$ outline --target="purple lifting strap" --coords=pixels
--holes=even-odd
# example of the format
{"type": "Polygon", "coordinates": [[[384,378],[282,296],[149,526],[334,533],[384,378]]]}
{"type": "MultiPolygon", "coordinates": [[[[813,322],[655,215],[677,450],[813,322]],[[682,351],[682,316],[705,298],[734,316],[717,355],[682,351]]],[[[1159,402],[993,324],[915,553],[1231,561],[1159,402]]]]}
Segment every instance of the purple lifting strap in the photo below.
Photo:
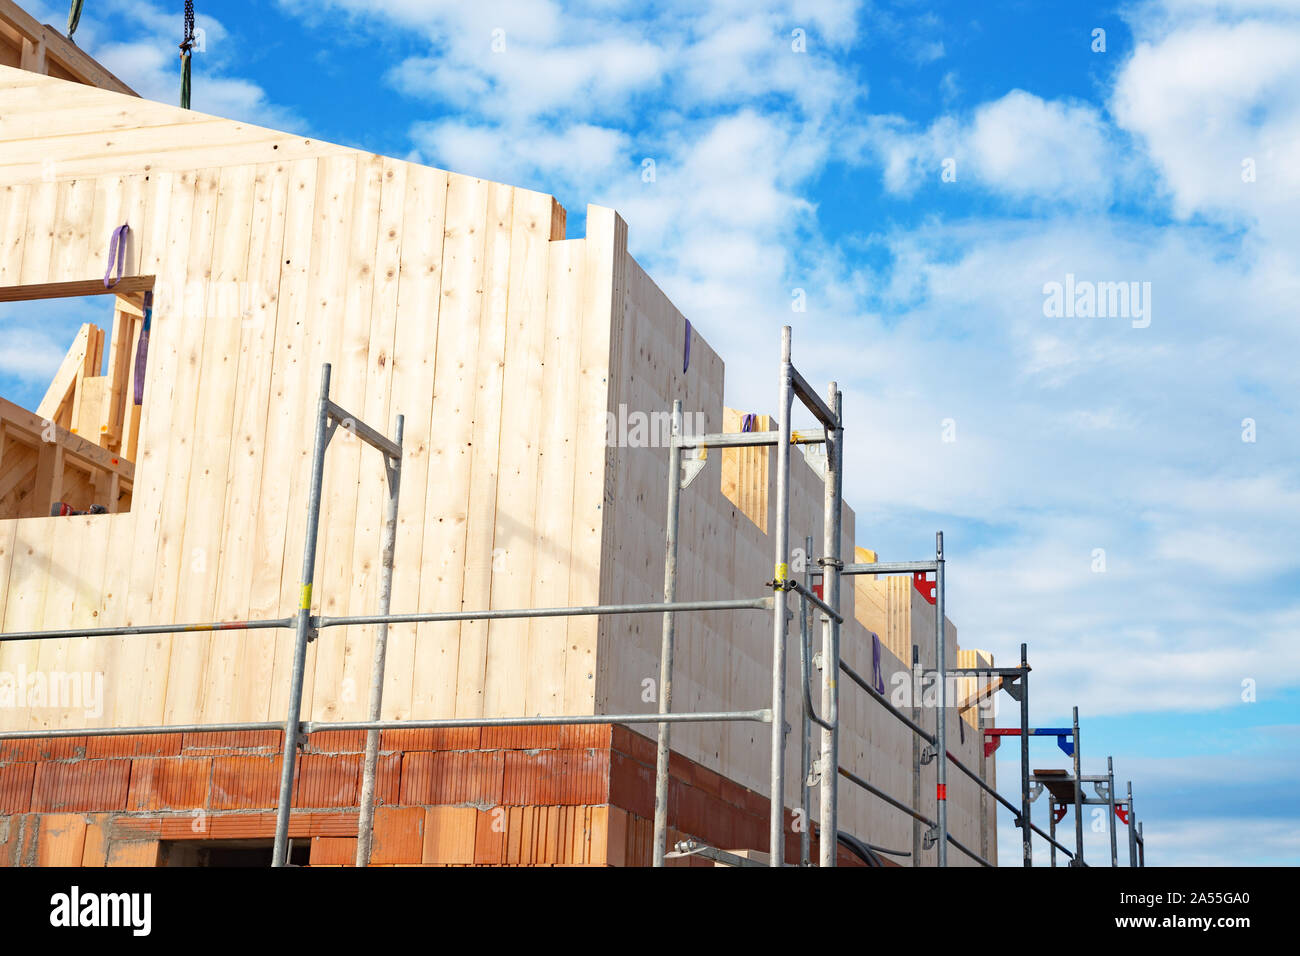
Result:
{"type": "Polygon", "coordinates": [[[882,694],[885,692],[885,684],[882,672],[881,659],[881,643],[878,635],[873,632],[872,633],[873,682],[877,691],[882,694]]]}
{"type": "Polygon", "coordinates": [[[144,318],[136,354],[134,374],[134,404],[140,407],[143,403],[144,382],[151,325],[153,298],[152,290],[144,294],[143,310],[144,318]]]}
{"type": "Polygon", "coordinates": [[[105,288],[112,288],[122,277],[125,263],[126,245],[127,236],[130,230],[128,224],[124,223],[112,232],[109,247],[107,269],[103,279],[105,288]],[[113,280],[114,262],[115,257],[116,261],[117,278],[113,280]]]}
{"type": "Polygon", "coordinates": [[[683,366],[683,374],[685,374],[689,368],[691,352],[692,327],[689,320],[685,320],[685,340],[683,366]]]}

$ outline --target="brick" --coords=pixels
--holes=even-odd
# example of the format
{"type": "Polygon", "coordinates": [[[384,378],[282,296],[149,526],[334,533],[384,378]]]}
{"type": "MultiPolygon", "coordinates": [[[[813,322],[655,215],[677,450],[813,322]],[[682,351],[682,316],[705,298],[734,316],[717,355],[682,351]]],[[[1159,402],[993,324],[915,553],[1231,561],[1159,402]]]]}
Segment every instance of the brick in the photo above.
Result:
{"type": "Polygon", "coordinates": [[[180,756],[183,736],[179,733],[91,737],[86,738],[86,750],[85,755],[88,759],[121,757],[180,756]]]}
{"type": "Polygon", "coordinates": [[[511,805],[588,805],[604,803],[608,800],[609,752],[600,750],[511,752],[504,756],[505,769],[502,802],[511,805]]]}
{"type": "Polygon", "coordinates": [[[676,787],[677,799],[676,811],[670,817],[676,826],[692,836],[705,842],[714,843],[708,837],[707,795],[697,788],[689,786],[676,787]]]}
{"type": "MultiPolygon", "coordinates": [[[[117,815],[110,818],[109,831],[109,842],[120,840],[138,840],[156,838],[163,834],[163,819],[156,816],[137,816],[117,815]]],[[[189,818],[184,818],[184,822],[188,825],[189,818]]]]}
{"type": "Polygon", "coordinates": [[[720,798],[722,776],[709,768],[696,764],[693,770],[694,785],[711,796],[720,798]]]}
{"type": "Polygon", "coordinates": [[[110,867],[156,867],[158,861],[159,843],[155,841],[140,841],[138,842],[114,842],[111,846],[107,858],[106,865],[110,867]]]}
{"type": "Polygon", "coordinates": [[[111,814],[93,814],[88,817],[82,859],[80,865],[84,867],[106,867],[109,843],[109,826],[112,818],[111,814]]]}
{"type": "Polygon", "coordinates": [[[613,728],[611,724],[567,724],[561,726],[558,747],[563,750],[598,749],[607,750],[611,747],[613,728]]]}
{"type": "Polygon", "coordinates": [[[531,726],[483,727],[480,748],[484,750],[528,750],[541,749],[554,750],[559,746],[562,728],[557,725],[531,726]]]}
{"type": "Polygon", "coordinates": [[[649,764],[653,766],[656,761],[656,741],[635,731],[624,725],[617,725],[612,728],[611,739],[611,748],[639,762],[649,764]]]}
{"type": "Polygon", "coordinates": [[[501,802],[504,770],[504,751],[482,751],[478,752],[405,753],[402,761],[400,803],[408,805],[472,804],[495,806],[501,802]]]}
{"type": "MultiPolygon", "coordinates": [[[[173,816],[163,817],[160,821],[162,839],[168,840],[199,839],[265,839],[275,836],[275,812],[261,813],[238,813],[210,814],[203,818],[206,828],[194,832],[193,825],[196,821],[189,817],[173,816]]],[[[312,823],[311,814],[295,812],[290,815],[289,836],[295,839],[305,839],[311,836],[312,823]]],[[[354,826],[350,835],[356,835],[354,826]]]]}
{"type": "Polygon", "coordinates": [[[37,738],[36,743],[36,759],[51,761],[80,759],[85,757],[87,738],[83,736],[77,737],[65,737],[37,738]]]}
{"type": "MultiPolygon", "coordinates": [[[[628,847],[629,821],[627,812],[615,806],[603,807],[606,832],[603,843],[605,857],[603,861],[606,865],[622,867],[628,865],[628,847]]],[[[602,862],[596,859],[593,854],[593,862],[602,862]]]]}
{"type": "Polygon", "coordinates": [[[39,816],[34,814],[0,816],[0,866],[13,867],[23,865],[36,866],[36,845],[39,826],[39,816]]]}
{"type": "Polygon", "coordinates": [[[350,836],[355,837],[358,831],[359,815],[356,811],[351,813],[316,813],[310,814],[309,832],[311,836],[345,837],[350,836]]]}
{"type": "Polygon", "coordinates": [[[42,814],[39,819],[39,831],[37,845],[37,866],[78,866],[82,863],[87,825],[85,817],[79,814],[42,814]]]}
{"type": "Polygon", "coordinates": [[[254,809],[274,806],[278,798],[281,761],[279,756],[250,756],[213,757],[210,797],[210,806],[214,809],[254,809]]]}
{"type": "Polygon", "coordinates": [[[378,757],[376,773],[376,799],[378,804],[394,805],[400,802],[400,790],[402,763],[403,755],[399,753],[381,753],[378,757]]]}
{"type": "Polygon", "coordinates": [[[138,811],[167,809],[182,810],[207,808],[209,782],[212,769],[212,758],[164,757],[132,760],[130,784],[127,801],[127,810],[138,811]]]}
{"type": "Polygon", "coordinates": [[[103,760],[82,760],[74,762],[48,762],[37,765],[33,786],[32,811],[124,810],[126,806],[131,760],[103,760]]]}
{"type": "Polygon", "coordinates": [[[472,807],[458,807],[437,806],[426,808],[422,862],[429,864],[470,864],[474,863],[477,819],[477,811],[472,807]]]}
{"type": "Polygon", "coordinates": [[[214,732],[185,733],[182,743],[181,754],[219,751],[225,753],[233,751],[271,753],[280,753],[283,731],[273,730],[260,731],[214,732]]]}
{"type": "Polygon", "coordinates": [[[299,807],[326,807],[357,806],[360,798],[362,756],[358,754],[303,754],[297,761],[297,777],[293,805],[299,807]]]}
{"type": "Polygon", "coordinates": [[[380,748],[384,752],[403,751],[439,751],[480,750],[481,728],[477,727],[465,728],[405,729],[382,730],[380,748]]]}
{"type": "Polygon", "coordinates": [[[34,739],[17,739],[15,740],[0,740],[0,763],[8,763],[22,761],[34,761],[38,759],[38,741],[34,739]]]}
{"type": "Polygon", "coordinates": [[[32,763],[18,763],[0,767],[0,814],[26,813],[30,808],[36,765],[32,763]]]}
{"type": "Polygon", "coordinates": [[[735,806],[743,809],[746,805],[746,799],[747,789],[724,776],[720,776],[720,782],[719,793],[723,800],[735,806]]]}
{"type": "Polygon", "coordinates": [[[371,856],[371,864],[400,863],[420,863],[423,855],[425,809],[417,807],[377,807],[375,811],[373,840],[371,856]]]}
{"type": "Polygon", "coordinates": [[[355,864],[358,838],[324,837],[312,837],[309,865],[315,866],[322,865],[341,865],[346,866],[355,864]]]}
{"type": "Polygon", "coordinates": [[[610,756],[609,787],[608,802],[618,806],[640,817],[648,819],[653,817],[655,780],[654,768],[638,762],[618,752],[612,752],[610,756]]]}
{"type": "Polygon", "coordinates": [[[309,750],[313,753],[365,753],[367,731],[324,731],[311,734],[309,738],[309,750]]]}
{"type": "Polygon", "coordinates": [[[505,828],[501,824],[508,821],[504,808],[498,807],[488,811],[476,810],[476,827],[473,863],[478,864],[501,864],[504,860],[505,838],[505,828]]]}

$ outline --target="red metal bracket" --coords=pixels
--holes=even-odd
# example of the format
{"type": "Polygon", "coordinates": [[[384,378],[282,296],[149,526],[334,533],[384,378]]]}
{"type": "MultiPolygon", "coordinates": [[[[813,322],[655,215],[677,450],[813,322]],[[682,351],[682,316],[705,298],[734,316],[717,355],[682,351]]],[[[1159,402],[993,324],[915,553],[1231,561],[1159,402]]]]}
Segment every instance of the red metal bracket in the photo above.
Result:
{"type": "Polygon", "coordinates": [[[1116,804],[1115,811],[1118,818],[1126,825],[1129,823],[1129,817],[1127,808],[1116,804]]]}
{"type": "Polygon", "coordinates": [[[935,581],[928,580],[926,576],[926,572],[913,572],[913,583],[914,587],[930,605],[935,605],[937,600],[937,585],[935,581]]]}
{"type": "Polygon", "coordinates": [[[1059,804],[1053,807],[1052,812],[1054,822],[1059,823],[1065,816],[1068,811],[1068,805],[1063,804],[1059,804]]]}
{"type": "Polygon", "coordinates": [[[999,748],[1002,736],[986,736],[984,744],[984,754],[986,758],[990,756],[999,748]]]}

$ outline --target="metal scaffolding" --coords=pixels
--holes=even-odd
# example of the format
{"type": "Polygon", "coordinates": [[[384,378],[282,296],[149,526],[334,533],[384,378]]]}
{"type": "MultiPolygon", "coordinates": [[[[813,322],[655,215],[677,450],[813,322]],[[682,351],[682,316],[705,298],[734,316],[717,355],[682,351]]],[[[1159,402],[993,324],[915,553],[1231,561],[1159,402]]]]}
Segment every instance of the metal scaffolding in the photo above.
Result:
{"type": "MultiPolygon", "coordinates": [[[[948,830],[946,790],[949,762],[1054,847],[1074,856],[1030,821],[1028,758],[1028,667],[1023,644],[1020,667],[986,670],[947,668],[945,644],[943,534],[938,532],[933,560],[847,564],[841,558],[843,435],[842,395],[834,381],[820,398],[791,362],[791,328],[782,331],[778,387],[778,426],[775,431],[684,435],[681,401],[673,401],[669,449],[664,591],[662,602],[514,609],[391,613],[390,602],[401,473],[403,418],[398,414],[392,439],[330,401],[330,365],[322,366],[298,610],[287,618],[188,624],[156,624],[0,634],[0,642],[278,628],[293,629],[295,637],[288,710],[284,721],[117,727],[0,732],[0,740],[203,732],[283,730],[284,739],[272,866],[288,866],[290,848],[288,836],[297,751],[316,733],[366,730],[356,865],[368,865],[372,840],[376,767],[380,731],[390,729],[535,726],[569,724],[657,724],[653,866],[662,866],[667,856],[670,733],[676,723],[746,721],[770,725],[769,867],[783,866],[786,729],[787,593],[798,597],[801,725],[800,865],[810,865],[812,786],[819,788],[819,866],[835,866],[841,836],[838,825],[838,781],[841,776],[914,819],[913,863],[923,847],[919,825],[925,824],[924,847],[938,845],[937,864],[946,867],[948,843],[986,867],[990,861],[956,840],[948,830]],[[381,720],[388,626],[395,624],[615,615],[662,614],[658,713],[396,720],[381,720]],[[677,601],[679,497],[705,465],[708,448],[776,447],[774,576],[761,597],[677,601]],[[842,575],[935,574],[937,717],[933,735],[920,726],[918,701],[908,717],[846,663],[840,656],[840,588],[842,575]],[[311,615],[325,455],[339,426],[382,454],[388,490],[382,534],[379,606],[376,614],[344,616],[311,615]],[[746,710],[679,713],[671,712],[676,614],[718,611],[772,611],[772,666],[769,704],[746,710]],[[1003,687],[1021,702],[1022,803],[1019,809],[946,750],[946,676],[973,672],[1003,675],[1003,687]],[[839,679],[841,672],[915,734],[913,804],[918,804],[921,768],[936,757],[937,819],[932,820],[839,765],[839,679]],[[302,700],[307,646],[328,627],[376,626],[366,721],[302,721],[302,700]],[[798,578],[790,572],[790,452],[794,444],[825,445],[822,556],[798,578]],[[822,427],[795,431],[790,418],[796,397],[822,427]],[[821,654],[811,656],[809,619],[812,609],[821,614],[821,654]],[[815,708],[810,686],[813,665],[820,670],[820,706],[815,708]],[[820,577],[821,594],[814,589],[813,576],[820,577]]],[[[746,858],[687,840],[672,855],[701,854],[726,863],[746,858]]],[[[1142,836],[1129,817],[1130,857],[1135,861],[1142,836]]],[[[1025,864],[1030,864],[1029,831],[1025,835],[1025,864]]],[[[811,564],[812,538],[805,550],[811,564]]]]}

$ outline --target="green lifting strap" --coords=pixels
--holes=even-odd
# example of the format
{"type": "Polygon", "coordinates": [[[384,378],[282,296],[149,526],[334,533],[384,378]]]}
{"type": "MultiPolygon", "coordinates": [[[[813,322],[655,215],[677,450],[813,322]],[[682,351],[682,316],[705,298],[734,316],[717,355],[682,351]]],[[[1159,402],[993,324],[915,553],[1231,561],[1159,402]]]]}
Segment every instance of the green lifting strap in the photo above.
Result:
{"type": "Polygon", "coordinates": [[[77,28],[81,14],[84,0],[72,0],[68,17],[67,28],[67,36],[70,41],[77,28]]]}
{"type": "Polygon", "coordinates": [[[180,106],[185,109],[190,109],[191,91],[191,55],[187,52],[181,54],[182,68],[182,80],[181,89],[180,106]]]}

